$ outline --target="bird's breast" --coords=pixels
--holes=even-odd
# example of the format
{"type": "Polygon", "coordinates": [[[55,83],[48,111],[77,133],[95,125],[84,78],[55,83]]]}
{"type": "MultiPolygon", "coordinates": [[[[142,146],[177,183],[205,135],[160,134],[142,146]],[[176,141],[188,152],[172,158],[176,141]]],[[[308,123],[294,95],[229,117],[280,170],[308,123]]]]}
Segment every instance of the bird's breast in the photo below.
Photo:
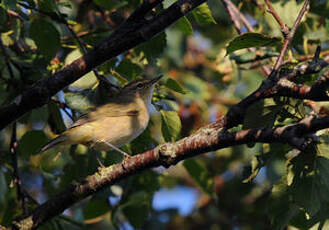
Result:
{"type": "Polygon", "coordinates": [[[105,143],[105,141],[110,143],[116,146],[116,147],[120,147],[130,142],[134,139],[138,137],[146,128],[148,124],[149,120],[149,115],[148,111],[141,110],[137,115],[131,116],[107,117],[102,118],[102,122],[96,122],[101,125],[95,129],[93,140],[93,148],[100,150],[108,150],[111,148],[105,143]]]}

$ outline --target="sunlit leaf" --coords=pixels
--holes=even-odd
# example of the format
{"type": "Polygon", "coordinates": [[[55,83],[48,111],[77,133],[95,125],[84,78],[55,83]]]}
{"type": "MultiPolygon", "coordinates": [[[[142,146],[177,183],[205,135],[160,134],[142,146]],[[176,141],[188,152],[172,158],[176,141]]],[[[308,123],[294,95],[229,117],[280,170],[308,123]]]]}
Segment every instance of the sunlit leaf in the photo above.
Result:
{"type": "Polygon", "coordinates": [[[168,142],[171,141],[175,141],[179,136],[181,128],[181,122],[177,112],[173,111],[166,111],[162,110],[160,111],[161,117],[161,128],[164,139],[168,142]]]}
{"type": "Polygon", "coordinates": [[[189,35],[193,34],[193,29],[191,24],[189,20],[184,16],[185,17],[183,17],[177,21],[175,25],[176,25],[178,29],[184,33],[184,34],[189,35]]]}
{"type": "MultiPolygon", "coordinates": [[[[91,88],[96,84],[97,80],[96,76],[95,75],[91,70],[90,72],[84,75],[84,76],[73,83],[71,85],[72,87],[76,87],[82,89],[86,89],[91,88]]],[[[75,49],[66,56],[65,60],[65,64],[70,64],[75,60],[81,57],[82,56],[81,52],[77,49],[75,49]]]]}
{"type": "Polygon", "coordinates": [[[198,24],[202,25],[207,24],[213,23],[216,24],[216,22],[213,17],[211,13],[211,11],[207,3],[204,3],[192,11],[192,13],[198,24]]]}

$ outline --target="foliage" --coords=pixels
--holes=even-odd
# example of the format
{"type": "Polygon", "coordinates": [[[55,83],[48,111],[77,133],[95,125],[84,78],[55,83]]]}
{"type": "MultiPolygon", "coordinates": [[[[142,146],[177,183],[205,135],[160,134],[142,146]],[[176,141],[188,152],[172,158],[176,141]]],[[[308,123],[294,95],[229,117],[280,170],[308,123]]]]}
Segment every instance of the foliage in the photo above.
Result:
{"type": "MultiPolygon", "coordinates": [[[[284,229],[288,226],[300,229],[328,229],[329,191],[329,139],[327,130],[317,132],[319,139],[306,151],[301,153],[288,144],[268,143],[253,143],[223,149],[190,159],[167,170],[162,168],[150,169],[128,177],[68,209],[63,214],[52,219],[39,229],[243,229],[284,229]],[[192,209],[183,215],[178,206],[158,208],[159,191],[177,188],[192,189],[197,195],[192,209]]],[[[143,75],[152,78],[161,74],[165,75],[154,93],[152,100],[154,107],[149,125],[142,135],[123,149],[137,155],[164,142],[174,142],[189,135],[201,126],[225,115],[230,107],[258,88],[265,76],[259,66],[273,66],[277,55],[281,51],[283,38],[278,25],[261,1],[234,1],[256,31],[238,35],[223,5],[218,1],[211,0],[203,4],[189,14],[183,17],[165,31],[142,44],[99,66],[94,70],[119,87],[143,75]]],[[[0,58],[0,102],[2,106],[12,102],[18,95],[41,79],[48,77],[84,54],[84,47],[88,51],[113,32],[119,25],[142,1],[136,0],[84,0],[80,1],[52,0],[5,0],[0,3],[0,30],[3,47],[0,58]],[[79,38],[79,42],[73,35],[70,30],[79,38]]],[[[99,161],[107,166],[121,161],[121,156],[114,151],[98,152],[82,145],[57,147],[41,155],[36,155],[37,149],[61,132],[88,109],[98,103],[96,98],[108,96],[101,93],[103,83],[91,72],[58,93],[48,105],[24,115],[17,121],[18,165],[24,194],[29,194],[26,200],[28,211],[49,198],[57,195],[71,183],[95,172],[99,166],[99,161]]],[[[236,130],[253,128],[278,127],[298,122],[313,111],[304,100],[282,97],[275,97],[260,101],[249,107],[242,123],[236,130]]],[[[289,55],[291,66],[287,65],[287,69],[302,63],[307,56],[314,53],[317,45],[322,45],[324,54],[329,45],[329,1],[311,1],[310,12],[297,29],[289,55]]],[[[14,124],[0,132],[0,225],[9,226],[23,211],[13,181],[14,167],[10,145],[14,124]]],[[[285,23],[292,26],[304,1],[273,1],[273,6],[285,23]]],[[[176,1],[167,0],[152,13],[159,14],[176,1]]],[[[327,102],[311,102],[324,113],[328,114],[327,102]]],[[[302,81],[310,84],[319,78],[320,74],[304,76],[302,81]]],[[[169,197],[159,197],[166,201],[169,197]]],[[[184,200],[184,196],[175,198],[184,200]]]]}

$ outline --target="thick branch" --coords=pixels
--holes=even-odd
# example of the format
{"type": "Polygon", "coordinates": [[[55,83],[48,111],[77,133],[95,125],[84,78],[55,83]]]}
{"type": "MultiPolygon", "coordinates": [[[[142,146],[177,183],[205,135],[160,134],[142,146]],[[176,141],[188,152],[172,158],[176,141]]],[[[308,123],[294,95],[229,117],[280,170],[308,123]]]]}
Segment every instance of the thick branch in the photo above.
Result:
{"type": "Polygon", "coordinates": [[[151,9],[163,1],[161,0],[155,0],[153,1],[145,1],[115,32],[108,38],[95,47],[85,55],[63,68],[62,70],[47,78],[39,81],[16,98],[14,102],[0,109],[0,130],[26,113],[47,103],[53,95],[78,79],[99,65],[123,52],[143,43],[162,31],[170,25],[202,3],[206,2],[206,0],[180,0],[173,4],[156,17],[150,20],[145,20],[145,14],[151,9]]]}
{"type": "Polygon", "coordinates": [[[92,194],[101,190],[105,187],[113,184],[132,174],[154,167],[161,165],[167,167],[174,165],[180,161],[197,155],[227,147],[242,144],[259,142],[264,143],[272,143],[274,142],[287,143],[302,150],[306,147],[305,144],[309,136],[308,134],[312,134],[318,130],[329,127],[329,116],[318,118],[312,116],[303,120],[296,124],[277,128],[268,128],[243,130],[231,133],[226,132],[222,129],[224,122],[224,118],[218,120],[200,129],[190,136],[173,143],[166,143],[156,148],[134,156],[128,159],[123,163],[116,164],[109,167],[99,168],[98,172],[88,177],[82,182],[72,184],[63,192],[38,207],[26,217],[14,222],[12,228],[27,229],[34,229],[51,218],[60,214],[69,207],[92,194]]]}

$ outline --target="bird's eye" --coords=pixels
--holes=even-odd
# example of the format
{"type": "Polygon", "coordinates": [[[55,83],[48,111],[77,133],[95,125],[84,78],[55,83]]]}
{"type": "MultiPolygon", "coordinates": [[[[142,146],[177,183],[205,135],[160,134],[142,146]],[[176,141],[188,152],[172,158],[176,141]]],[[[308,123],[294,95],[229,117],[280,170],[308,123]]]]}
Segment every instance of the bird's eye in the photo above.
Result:
{"type": "Polygon", "coordinates": [[[141,83],[138,83],[137,86],[138,89],[141,89],[145,86],[141,83]]]}

